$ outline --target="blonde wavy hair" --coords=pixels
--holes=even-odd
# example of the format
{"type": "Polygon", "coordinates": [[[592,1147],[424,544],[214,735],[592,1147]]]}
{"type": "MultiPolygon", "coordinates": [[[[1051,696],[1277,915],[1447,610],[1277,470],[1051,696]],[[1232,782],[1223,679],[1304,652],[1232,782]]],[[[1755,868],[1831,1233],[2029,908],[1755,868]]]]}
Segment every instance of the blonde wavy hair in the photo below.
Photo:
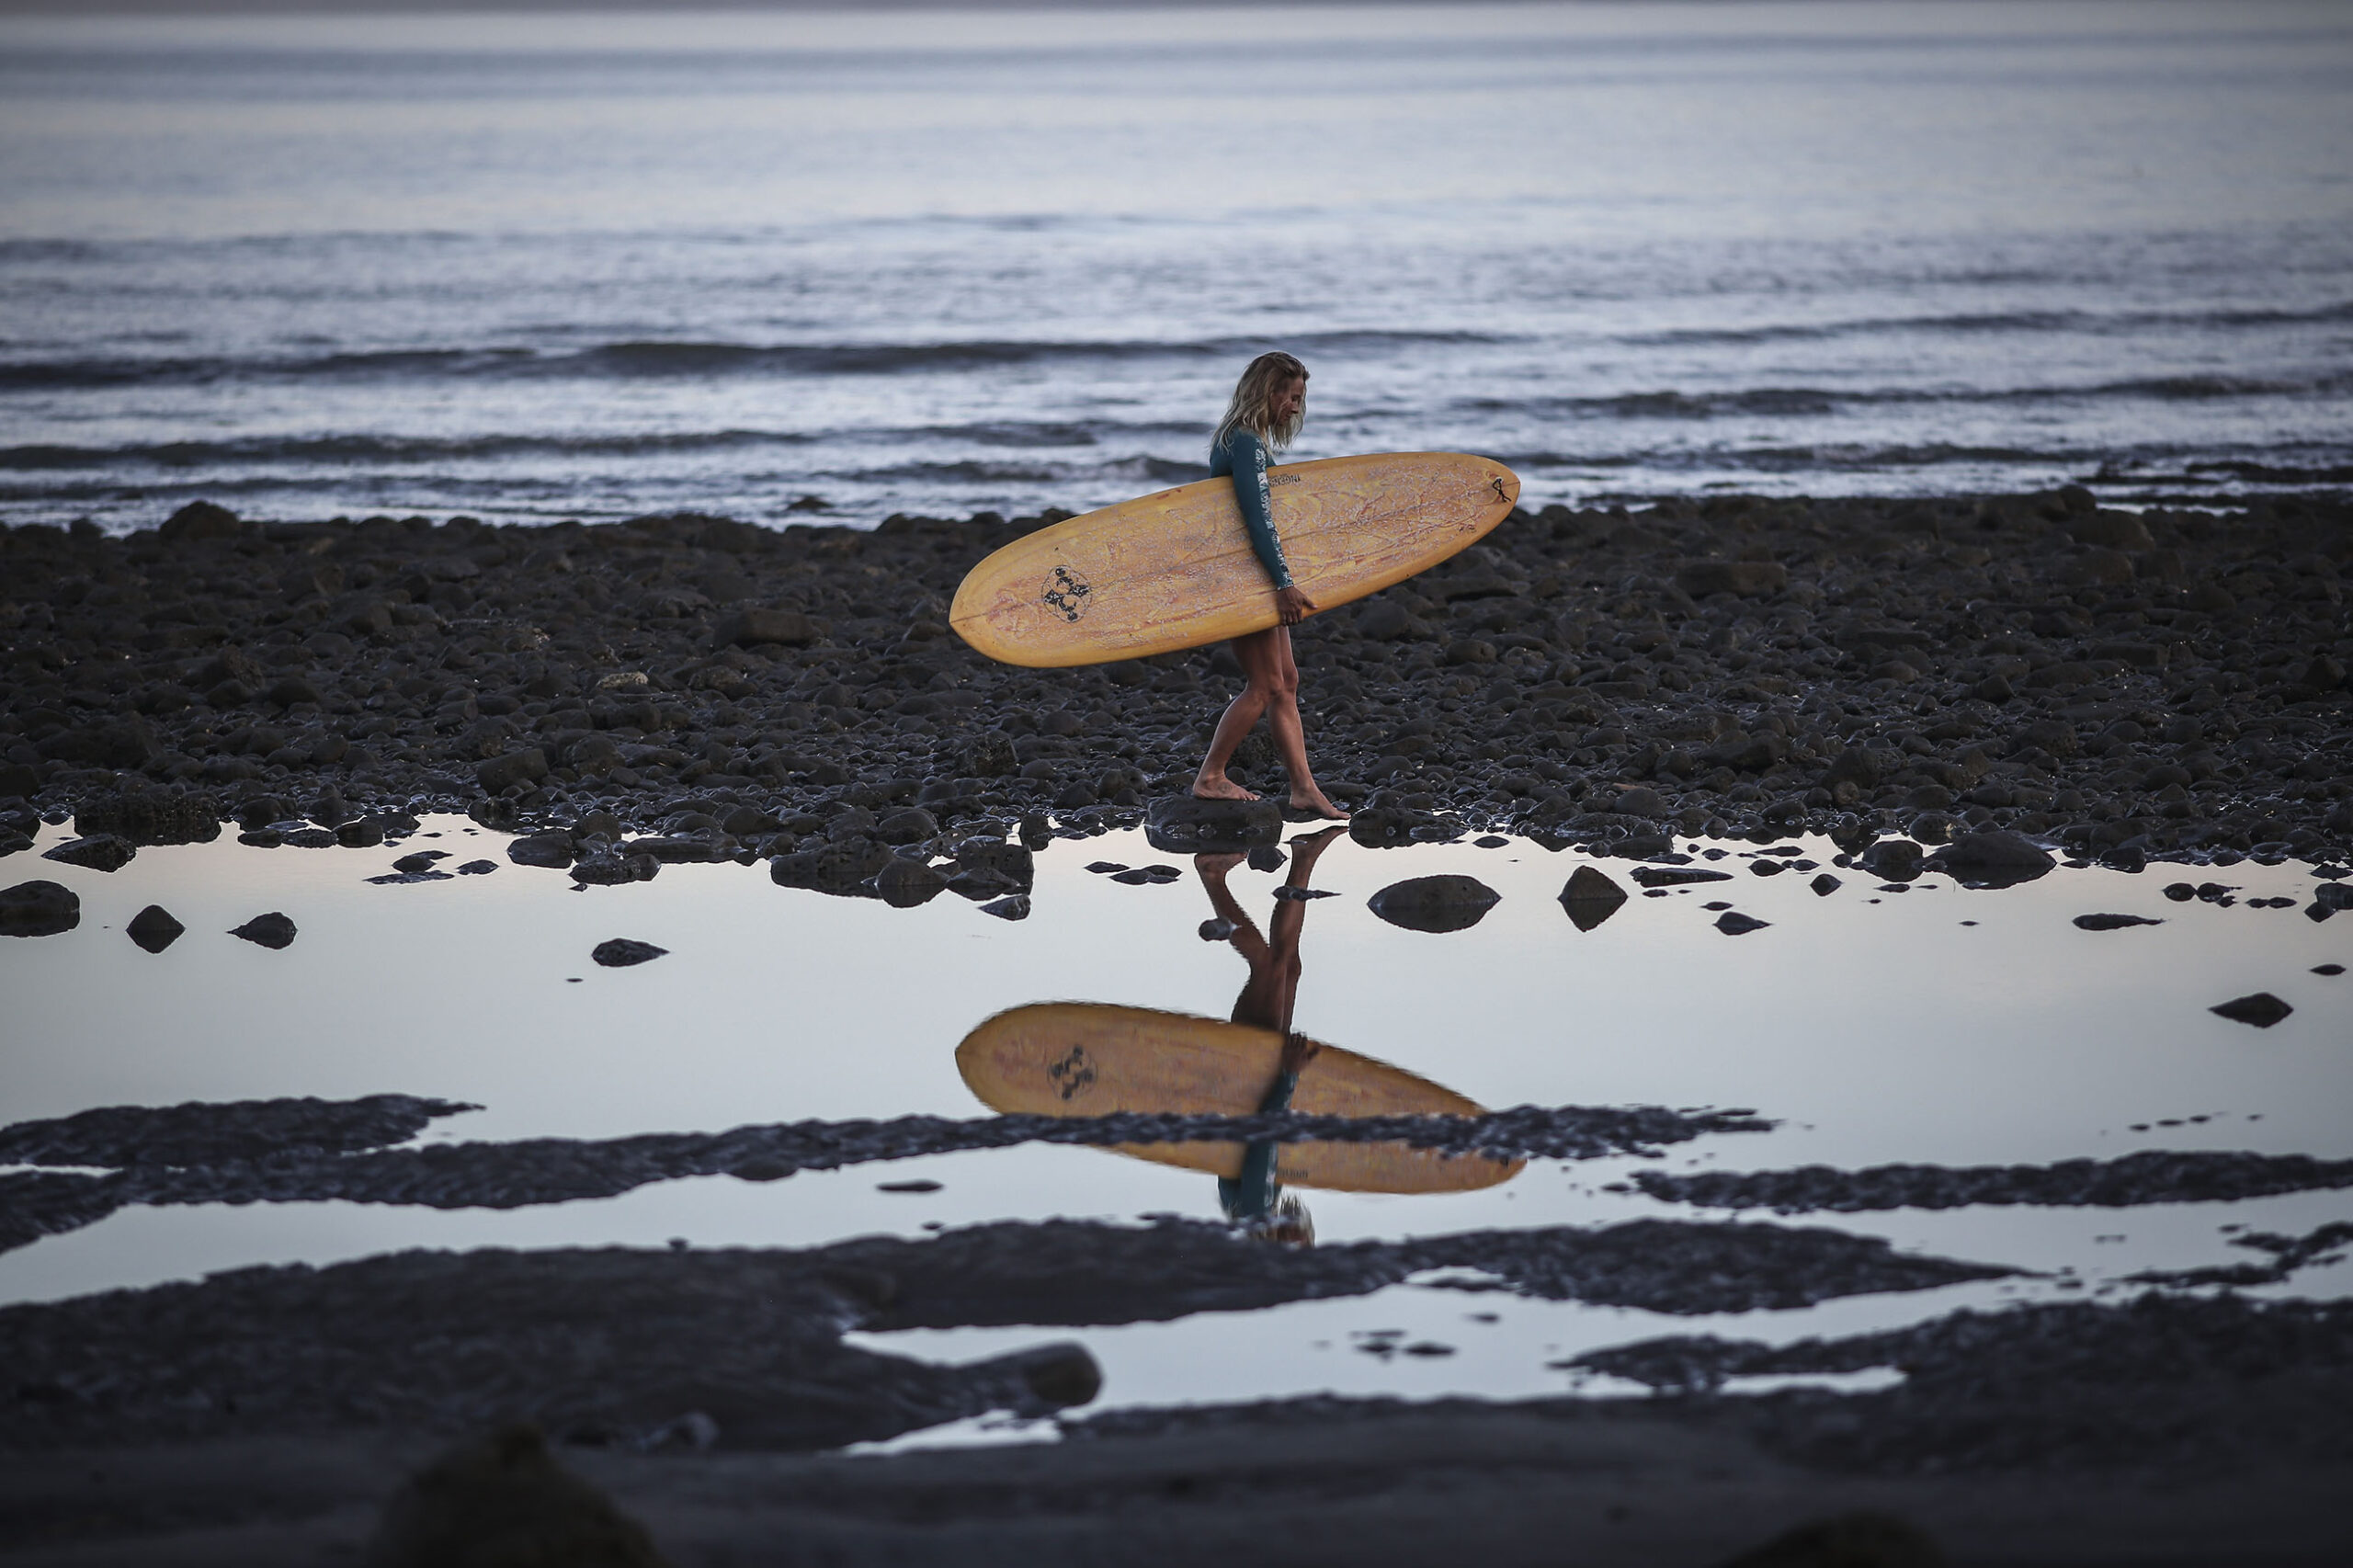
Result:
{"type": "Polygon", "coordinates": [[[1296,437],[1303,422],[1304,399],[1298,413],[1278,424],[1269,407],[1276,392],[1294,379],[1304,384],[1310,374],[1300,359],[1286,352],[1271,351],[1254,358],[1242,374],[1213,437],[1213,445],[1222,446],[1236,428],[1246,428],[1256,434],[1271,451],[1282,451],[1296,437]]]}

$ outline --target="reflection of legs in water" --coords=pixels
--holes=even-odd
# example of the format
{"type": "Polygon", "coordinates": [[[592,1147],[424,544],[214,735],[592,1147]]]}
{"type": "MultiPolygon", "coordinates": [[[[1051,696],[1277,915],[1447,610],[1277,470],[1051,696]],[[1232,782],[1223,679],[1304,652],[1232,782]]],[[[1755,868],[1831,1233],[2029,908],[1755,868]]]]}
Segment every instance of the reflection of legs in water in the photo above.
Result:
{"type": "MultiPolygon", "coordinates": [[[[1230,1015],[1233,1021],[1290,1034],[1301,967],[1299,947],[1307,903],[1302,901],[1279,900],[1271,920],[1271,942],[1242,909],[1226,884],[1226,873],[1244,858],[1235,854],[1204,854],[1195,857],[1196,869],[1217,915],[1235,928],[1228,940],[1250,966],[1250,974],[1230,1015]]],[[[1308,888],[1317,858],[1345,830],[1336,826],[1293,839],[1285,886],[1308,888]]]]}
{"type": "MultiPolygon", "coordinates": [[[[1195,866],[1218,915],[1234,927],[1229,941],[1250,965],[1250,973],[1231,1014],[1234,1022],[1281,1032],[1284,1037],[1273,1080],[1260,1096],[1256,1109],[1266,1113],[1288,1109],[1301,1074],[1321,1048],[1290,1028],[1301,971],[1299,947],[1306,906],[1304,901],[1280,900],[1270,922],[1271,942],[1252,923],[1227,886],[1225,877],[1241,855],[1197,855],[1195,866]]],[[[1296,1244],[1313,1244],[1313,1221],[1296,1197],[1285,1197],[1276,1177],[1278,1145],[1268,1142],[1247,1145],[1239,1176],[1219,1180],[1221,1202],[1230,1220],[1248,1227],[1252,1236],[1296,1244]]],[[[1294,840],[1286,886],[1308,888],[1314,863],[1328,844],[1345,830],[1336,827],[1294,840]]]]}

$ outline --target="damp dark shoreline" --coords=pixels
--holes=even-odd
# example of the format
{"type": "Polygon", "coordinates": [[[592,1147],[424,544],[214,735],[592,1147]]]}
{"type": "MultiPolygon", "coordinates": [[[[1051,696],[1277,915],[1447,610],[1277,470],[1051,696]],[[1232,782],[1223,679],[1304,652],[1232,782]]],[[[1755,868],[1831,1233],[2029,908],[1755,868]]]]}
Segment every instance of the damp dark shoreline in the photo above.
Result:
{"type": "MultiPolygon", "coordinates": [[[[210,835],[213,822],[369,835],[368,817],[454,808],[506,829],[663,835],[653,858],[778,857],[852,837],[945,850],[975,829],[1099,830],[1185,787],[1211,721],[1237,683],[1222,648],[1072,671],[1024,671],[986,663],[946,630],[946,600],[973,562],[1040,519],[892,517],[873,533],[816,526],[774,530],[692,515],[531,529],[412,518],[260,526],[199,503],[128,539],[32,526],[0,533],[10,678],[0,723],[0,834],[21,848],[36,816],[145,843],[210,835]]],[[[1639,510],[1516,512],[1483,545],[1408,584],[1313,619],[1297,633],[1313,757],[1366,843],[1405,842],[1488,827],[1649,854],[1671,835],[1907,834],[1930,846],[1973,828],[2006,828],[2110,863],[2258,854],[2325,860],[2353,843],[2353,721],[2343,567],[2353,561],[2353,506],[2331,497],[2278,497],[2234,513],[2108,511],[2074,488],[2047,494],[1927,501],[1672,501],[1639,510]]],[[[1279,790],[1280,772],[1262,735],[1244,746],[1236,777],[1279,790]]]]}

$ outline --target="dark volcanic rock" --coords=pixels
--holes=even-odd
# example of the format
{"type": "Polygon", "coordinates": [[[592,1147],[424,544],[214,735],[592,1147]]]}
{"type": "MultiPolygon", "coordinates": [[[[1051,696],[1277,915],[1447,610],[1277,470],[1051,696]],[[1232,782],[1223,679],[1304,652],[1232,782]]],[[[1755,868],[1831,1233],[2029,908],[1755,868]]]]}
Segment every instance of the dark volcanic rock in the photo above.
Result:
{"type": "Polygon", "coordinates": [[[2294,1009],[2270,993],[2256,993],[2212,1006],[2209,1010],[2225,1018],[2267,1029],[2290,1016],[2294,1009]]]}
{"type": "Polygon", "coordinates": [[[1451,874],[1407,880],[1383,888],[1368,900],[1370,910],[1385,922],[1408,929],[1432,933],[1448,933],[1473,927],[1501,896],[1473,877],[1451,874]]]}
{"type": "Polygon", "coordinates": [[[981,912],[1008,921],[1026,920],[1031,910],[1031,900],[1029,894],[1019,893],[999,898],[981,905],[981,912]]]}
{"type": "Polygon", "coordinates": [[[875,877],[876,889],[885,902],[895,908],[914,907],[926,903],[947,888],[948,877],[923,861],[894,854],[875,877]]]}
{"type": "Polygon", "coordinates": [[[985,898],[1006,892],[1028,893],[1034,882],[1034,858],[1026,845],[979,837],[956,846],[954,872],[949,876],[949,887],[968,898],[985,898]]]}
{"type": "MultiPolygon", "coordinates": [[[[1636,882],[1645,888],[1657,888],[1702,883],[1732,880],[1731,873],[1697,867],[1668,867],[1643,865],[1634,868],[1631,874],[1636,882]]],[[[1776,872],[1781,869],[1776,862],[1756,862],[1753,869],[1762,871],[1769,864],[1776,872]]]]}
{"type": "Polygon", "coordinates": [[[2161,919],[2121,914],[2097,913],[2080,915],[2074,918],[2073,923],[2076,927],[2090,931],[2106,931],[2142,926],[2152,926],[2164,923],[2161,919]]]}
{"type": "Polygon", "coordinates": [[[1780,592],[1789,583],[1788,568],[1779,562],[1742,561],[1702,561],[1688,563],[1677,574],[1677,585],[1696,599],[1716,593],[1728,593],[1745,597],[1780,592]]]}
{"type": "Polygon", "coordinates": [[[1579,931],[1592,931],[1627,903],[1629,895],[1617,882],[1591,865],[1579,866],[1564,885],[1558,899],[1579,931]]]}
{"type": "Polygon", "coordinates": [[[770,877],[778,885],[808,889],[838,895],[857,892],[896,858],[890,849],[873,838],[855,836],[776,857],[769,861],[770,877]]]}
{"type": "Polygon", "coordinates": [[[83,835],[111,834],[142,846],[193,842],[210,842],[219,835],[221,811],[216,798],[203,793],[183,794],[154,790],[140,790],[98,797],[76,807],[75,828],[83,835]]]}
{"type": "Polygon", "coordinates": [[[510,841],[506,847],[507,858],[517,864],[530,867],[563,869],[573,864],[574,853],[570,835],[558,830],[519,836],[510,841]]]}
{"type": "Polygon", "coordinates": [[[514,785],[543,779],[549,775],[549,765],[543,749],[534,747],[511,753],[482,762],[475,770],[477,778],[485,791],[494,795],[501,794],[514,785]]]}
{"type": "Polygon", "coordinates": [[[1909,881],[1919,875],[1923,866],[1923,846],[1908,838],[1890,838],[1872,843],[1858,858],[1861,865],[1884,880],[1891,881],[1909,881]]]}
{"type": "Polygon", "coordinates": [[[591,956],[594,962],[602,967],[618,968],[638,965],[666,955],[669,949],[638,940],[615,937],[600,943],[593,949],[591,956]]]}
{"type": "Polygon", "coordinates": [[[1728,936],[1739,936],[1767,927],[1770,923],[1733,911],[1725,911],[1714,923],[1716,929],[1728,936]]]}
{"type": "Polygon", "coordinates": [[[75,838],[58,845],[44,852],[43,858],[68,864],[106,872],[117,871],[135,856],[135,847],[126,839],[108,834],[100,834],[75,838]]]}
{"type": "MultiPolygon", "coordinates": [[[[574,881],[585,885],[610,886],[652,880],[660,870],[662,862],[650,854],[620,854],[608,851],[582,858],[569,869],[574,881]]],[[[427,871],[425,876],[445,875],[427,871]]]]}
{"type": "Polygon", "coordinates": [[[0,934],[25,937],[61,934],[74,929],[79,925],[79,897],[61,884],[40,879],[19,883],[0,892],[0,934]]]}
{"type": "Polygon", "coordinates": [[[233,512],[212,502],[199,499],[184,504],[159,526],[160,537],[176,543],[234,538],[248,528],[233,512]]]}
{"type": "Polygon", "coordinates": [[[184,926],[159,905],[150,904],[138,913],[125,928],[127,936],[139,947],[151,954],[161,954],[185,931],[184,926]]]}
{"type": "Polygon", "coordinates": [[[1646,787],[1637,787],[1620,791],[1614,801],[1615,810],[1621,814],[1656,821],[1669,815],[1669,807],[1665,798],[1655,790],[1646,787]]]}
{"type": "Polygon", "coordinates": [[[2040,877],[2055,867],[2055,858],[2049,851],[2015,833],[1996,829],[1964,834],[1938,850],[1927,862],[1929,869],[1950,872],[1964,881],[1984,885],[2011,885],[2040,877]]]}
{"type": "Polygon", "coordinates": [[[876,826],[876,834],[884,843],[894,846],[914,844],[935,837],[939,833],[939,825],[933,813],[920,808],[909,807],[892,812],[881,818],[876,826]]]}
{"type": "Polygon", "coordinates": [[[344,847],[359,848],[371,847],[383,844],[386,836],[382,824],[375,819],[362,818],[340,824],[335,830],[336,843],[344,847]]]}
{"type": "Polygon", "coordinates": [[[817,641],[823,633],[809,616],[794,609],[746,608],[722,618],[713,628],[712,640],[715,646],[774,644],[802,648],[817,641]]]}
{"type": "Polygon", "coordinates": [[[1247,801],[1200,799],[1187,794],[1154,798],[1148,807],[1145,824],[1149,842],[1165,852],[1176,853],[1269,843],[1279,840],[1284,825],[1280,803],[1272,800],[1247,801]]]}
{"type": "Polygon", "coordinates": [[[231,931],[231,935],[268,949],[282,949],[291,945],[297,935],[295,924],[281,912],[270,912],[255,917],[231,931]]]}

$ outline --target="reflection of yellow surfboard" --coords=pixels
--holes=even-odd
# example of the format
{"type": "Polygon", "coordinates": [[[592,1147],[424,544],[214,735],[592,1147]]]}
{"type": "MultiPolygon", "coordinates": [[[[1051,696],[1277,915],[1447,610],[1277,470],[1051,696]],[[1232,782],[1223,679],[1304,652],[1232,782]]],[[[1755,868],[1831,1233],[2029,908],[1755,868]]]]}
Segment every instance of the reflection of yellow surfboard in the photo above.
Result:
{"type": "MultiPolygon", "coordinates": [[[[1247,539],[1229,479],[1219,477],[1146,495],[1051,526],[1005,545],[972,569],[954,597],[949,625],[976,650],[1001,662],[1034,667],[1069,666],[1146,656],[1230,639],[1278,624],[1272,592],[1247,539]]],[[[1360,598],[1448,559],[1489,532],[1509,514],[1520,493],[1517,475],[1489,460],[1451,453],[1395,453],[1276,466],[1268,471],[1274,519],[1293,579],[1323,610],[1360,598]]]]}
{"type": "MultiPolygon", "coordinates": [[[[1093,1004],[1051,1003],[1016,1007],[983,1022],[957,1049],[959,1071],[979,1099],[1001,1113],[1077,1117],[1126,1112],[1245,1116],[1256,1111],[1276,1077],[1283,1039],[1275,1031],[1165,1011],[1093,1004]]],[[[1447,1154],[1398,1143],[1300,1142],[1282,1145],[1277,1159],[1281,1181],[1295,1186],[1349,1191],[1414,1193],[1475,1189],[1508,1180],[1525,1163],[1447,1154]]],[[[1290,1108],[1302,1114],[1361,1117],[1483,1115],[1483,1107],[1409,1072],[1342,1049],[1324,1045],[1302,1072],[1290,1108]]],[[[1120,1153],[1231,1178],[1239,1174],[1245,1148],[1239,1143],[1189,1142],[1120,1146],[1120,1153]]]]}

